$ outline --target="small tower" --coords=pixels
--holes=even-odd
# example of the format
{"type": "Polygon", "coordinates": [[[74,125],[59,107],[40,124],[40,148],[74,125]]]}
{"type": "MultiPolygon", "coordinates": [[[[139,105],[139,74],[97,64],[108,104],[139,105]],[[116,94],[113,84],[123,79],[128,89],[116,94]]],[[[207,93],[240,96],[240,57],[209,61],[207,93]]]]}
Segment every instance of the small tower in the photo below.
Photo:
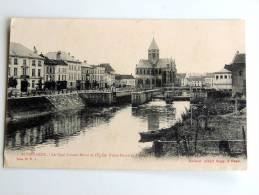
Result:
{"type": "Polygon", "coordinates": [[[158,62],[159,58],[159,49],[156,43],[154,37],[148,49],[148,59],[151,64],[156,64],[158,62]]]}

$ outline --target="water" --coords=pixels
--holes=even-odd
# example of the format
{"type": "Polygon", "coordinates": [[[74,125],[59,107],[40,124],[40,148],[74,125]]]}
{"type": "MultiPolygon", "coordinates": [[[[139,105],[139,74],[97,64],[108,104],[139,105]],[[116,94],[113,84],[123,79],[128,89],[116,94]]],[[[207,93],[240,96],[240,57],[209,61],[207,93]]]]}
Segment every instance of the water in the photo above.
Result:
{"type": "Polygon", "coordinates": [[[140,153],[145,148],[151,146],[151,143],[139,143],[139,132],[159,129],[172,126],[175,122],[181,118],[181,113],[185,112],[185,109],[189,107],[189,102],[175,102],[171,104],[167,104],[161,100],[155,100],[136,108],[132,107],[130,104],[117,107],[95,108],[89,108],[82,110],[77,110],[58,113],[36,119],[29,121],[22,121],[8,124],[6,134],[5,144],[8,151],[18,151],[28,150],[36,152],[46,151],[59,152],[97,152],[107,153],[105,152],[132,154],[140,153]]]}

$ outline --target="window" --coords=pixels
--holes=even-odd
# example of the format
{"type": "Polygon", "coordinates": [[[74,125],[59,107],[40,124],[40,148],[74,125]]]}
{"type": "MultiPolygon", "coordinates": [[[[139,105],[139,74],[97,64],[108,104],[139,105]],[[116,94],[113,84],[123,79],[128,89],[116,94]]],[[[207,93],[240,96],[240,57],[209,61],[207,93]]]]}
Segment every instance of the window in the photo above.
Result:
{"type": "Polygon", "coordinates": [[[48,75],[46,75],[46,79],[48,82],[48,75]]]}
{"type": "Polygon", "coordinates": [[[9,62],[10,65],[12,62],[11,58],[10,57],[8,62],[9,62]]]}
{"type": "Polygon", "coordinates": [[[23,60],[23,65],[26,65],[26,59],[23,60]]]}
{"type": "Polygon", "coordinates": [[[38,77],[41,77],[41,69],[38,69],[38,77]]]}
{"type": "Polygon", "coordinates": [[[34,78],[35,74],[35,69],[32,69],[32,75],[34,78]]]}
{"type": "Polygon", "coordinates": [[[18,59],[16,58],[14,58],[14,65],[18,65],[18,59]]]}
{"type": "Polygon", "coordinates": [[[17,76],[17,68],[14,68],[14,76],[17,76]]]}
{"type": "Polygon", "coordinates": [[[35,80],[32,80],[32,88],[35,88],[35,80]]]}
{"type": "Polygon", "coordinates": [[[38,60],[38,66],[41,66],[42,65],[40,60],[39,62],[38,60]]]}
{"type": "Polygon", "coordinates": [[[225,75],[224,78],[227,79],[227,75],[225,75]]]}
{"type": "Polygon", "coordinates": [[[242,76],[242,71],[239,71],[239,76],[242,76]]]}
{"type": "Polygon", "coordinates": [[[218,77],[220,76],[216,75],[216,79],[220,78],[218,77]]]}
{"type": "Polygon", "coordinates": [[[26,68],[23,68],[23,75],[26,75],[26,68]]]}
{"type": "Polygon", "coordinates": [[[220,79],[223,79],[223,75],[220,75],[220,79]]]}
{"type": "Polygon", "coordinates": [[[58,81],[60,81],[60,75],[58,75],[58,81]]]}
{"type": "Polygon", "coordinates": [[[35,64],[35,60],[32,60],[32,66],[33,66],[37,65],[35,64]]]}

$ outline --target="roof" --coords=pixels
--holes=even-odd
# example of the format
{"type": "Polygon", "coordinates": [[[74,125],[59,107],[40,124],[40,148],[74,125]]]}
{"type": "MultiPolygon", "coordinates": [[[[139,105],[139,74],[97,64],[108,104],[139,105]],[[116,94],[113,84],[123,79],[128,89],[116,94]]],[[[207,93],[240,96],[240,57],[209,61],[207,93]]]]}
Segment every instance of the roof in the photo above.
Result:
{"type": "Polygon", "coordinates": [[[177,72],[176,77],[181,78],[185,78],[186,77],[186,73],[178,73],[177,72]]]}
{"type": "Polygon", "coordinates": [[[129,79],[134,79],[133,75],[128,75],[116,74],[115,77],[116,80],[129,79]]]}
{"type": "Polygon", "coordinates": [[[35,53],[31,50],[27,48],[21,44],[20,43],[10,42],[9,53],[10,57],[11,56],[26,57],[31,58],[44,59],[36,53],[35,53]]]}
{"type": "MultiPolygon", "coordinates": [[[[166,68],[168,63],[170,65],[171,65],[175,67],[175,61],[171,58],[160,58],[155,66],[156,66],[158,68],[166,68]]],[[[137,68],[153,68],[154,66],[154,65],[149,62],[149,60],[145,59],[140,59],[139,63],[137,64],[137,68]]]]}
{"type": "Polygon", "coordinates": [[[246,57],[244,53],[236,53],[236,54],[232,62],[232,64],[234,64],[245,63],[246,59],[246,57]]]}
{"type": "Polygon", "coordinates": [[[151,43],[148,49],[149,50],[159,50],[158,46],[154,38],[153,38],[151,43]]]}
{"type": "Polygon", "coordinates": [[[205,80],[203,76],[189,76],[188,80],[191,81],[204,81],[205,80]]]}
{"type": "Polygon", "coordinates": [[[222,68],[222,69],[214,73],[226,73],[224,74],[229,73],[230,73],[232,72],[224,68],[222,68]]]}
{"type": "Polygon", "coordinates": [[[241,53],[237,52],[234,57],[231,64],[226,64],[224,68],[230,71],[232,71],[234,69],[241,67],[245,67],[246,63],[246,55],[243,53],[241,53]]]}
{"type": "Polygon", "coordinates": [[[110,64],[108,63],[103,63],[98,66],[103,67],[105,68],[105,72],[109,73],[114,72],[114,70],[110,64]]]}
{"type": "Polygon", "coordinates": [[[204,78],[214,78],[214,73],[206,73],[204,76],[204,78]]]}
{"type": "Polygon", "coordinates": [[[67,66],[68,65],[64,60],[60,60],[50,59],[42,54],[39,55],[44,58],[44,64],[47,65],[54,65],[52,66],[59,65],[63,65],[67,66]]]}
{"type": "Polygon", "coordinates": [[[81,63],[80,61],[73,56],[69,54],[71,53],[67,52],[61,51],[58,51],[54,52],[49,52],[45,55],[50,59],[55,59],[56,61],[58,52],[60,53],[60,59],[67,61],[79,63],[81,63]]]}

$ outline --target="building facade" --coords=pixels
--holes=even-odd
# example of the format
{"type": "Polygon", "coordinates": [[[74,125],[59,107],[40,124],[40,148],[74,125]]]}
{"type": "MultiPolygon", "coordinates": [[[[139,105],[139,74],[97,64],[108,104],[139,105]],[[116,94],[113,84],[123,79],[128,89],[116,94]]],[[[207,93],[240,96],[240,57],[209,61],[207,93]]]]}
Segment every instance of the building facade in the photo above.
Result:
{"type": "Polygon", "coordinates": [[[103,69],[105,69],[104,76],[104,84],[106,88],[115,85],[115,72],[111,65],[108,63],[103,63],[98,66],[105,68],[103,69]]]}
{"type": "Polygon", "coordinates": [[[105,74],[105,68],[103,67],[98,66],[100,65],[92,65],[93,71],[93,87],[96,88],[104,88],[105,86],[104,78],[105,74]]]}
{"type": "Polygon", "coordinates": [[[240,53],[237,51],[230,65],[225,65],[225,68],[230,71],[231,71],[232,79],[232,95],[233,97],[238,96],[242,96],[246,97],[246,57],[244,53],[240,53]]]}
{"type": "Polygon", "coordinates": [[[89,89],[93,87],[93,80],[94,68],[85,61],[82,63],[81,70],[81,76],[82,80],[81,83],[81,89],[89,89]]]}
{"type": "Polygon", "coordinates": [[[44,58],[38,55],[38,53],[36,47],[35,47],[31,50],[22,45],[23,44],[11,42],[10,44],[9,53],[8,74],[8,80],[16,80],[16,84],[15,88],[23,92],[27,92],[27,90],[32,90],[37,89],[39,82],[43,82],[44,78],[44,58]]]}
{"type": "Polygon", "coordinates": [[[82,62],[77,59],[73,56],[71,56],[69,52],[58,51],[56,52],[49,52],[45,55],[50,59],[55,60],[62,60],[67,63],[68,67],[67,72],[68,76],[67,80],[68,84],[67,88],[80,88],[81,84],[81,79],[82,81],[81,74],[81,68],[82,62]]]}
{"type": "Polygon", "coordinates": [[[187,79],[188,81],[188,86],[195,87],[204,87],[204,83],[205,83],[204,77],[201,75],[190,75],[190,77],[189,75],[187,79]]]}
{"type": "Polygon", "coordinates": [[[135,88],[135,79],[132,74],[130,75],[117,74],[116,73],[115,78],[116,87],[124,87],[135,88]]]}
{"type": "Polygon", "coordinates": [[[186,73],[177,73],[176,76],[176,86],[187,86],[187,77],[186,73]]]}
{"type": "Polygon", "coordinates": [[[206,73],[204,76],[204,87],[208,89],[212,89],[214,85],[214,73],[206,73]]]}
{"type": "Polygon", "coordinates": [[[45,70],[44,79],[46,81],[67,81],[68,77],[68,65],[65,61],[61,60],[56,60],[50,59],[47,57],[41,54],[40,56],[44,58],[44,66],[45,70]]]}
{"type": "Polygon", "coordinates": [[[213,88],[217,89],[218,90],[231,90],[232,88],[232,78],[231,71],[228,70],[224,68],[223,69],[219,71],[214,73],[214,79],[213,88]]]}
{"type": "Polygon", "coordinates": [[[136,84],[138,88],[149,88],[165,86],[171,86],[175,84],[176,78],[176,66],[175,62],[176,61],[171,58],[160,58],[160,52],[158,47],[154,39],[154,37],[148,49],[148,59],[140,59],[139,63],[136,66],[136,84]]]}

